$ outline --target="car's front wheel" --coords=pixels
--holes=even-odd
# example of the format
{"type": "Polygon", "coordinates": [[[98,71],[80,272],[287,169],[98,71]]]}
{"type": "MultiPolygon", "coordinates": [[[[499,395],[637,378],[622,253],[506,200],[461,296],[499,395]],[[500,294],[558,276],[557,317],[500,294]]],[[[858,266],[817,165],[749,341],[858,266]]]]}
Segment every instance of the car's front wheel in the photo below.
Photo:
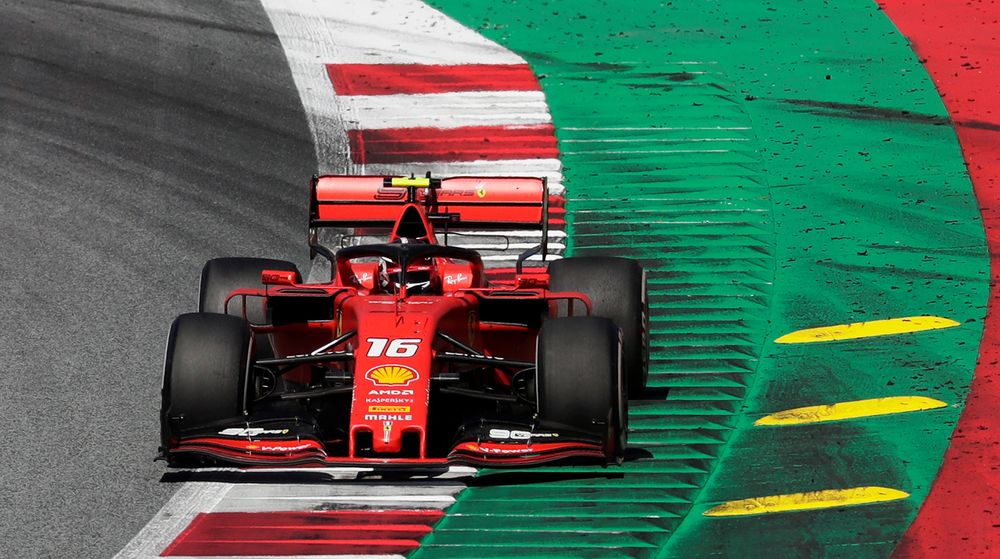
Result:
{"type": "Polygon", "coordinates": [[[179,316],[171,325],[166,350],[162,392],[161,419],[161,436],[164,449],[172,446],[176,438],[186,431],[197,430],[213,423],[242,415],[247,401],[247,385],[252,349],[251,331],[247,322],[241,318],[215,313],[190,313],[179,316]]]}
{"type": "Polygon", "coordinates": [[[536,386],[539,426],[556,430],[573,431],[599,438],[604,442],[606,455],[610,461],[620,462],[624,454],[627,429],[627,403],[622,360],[623,356],[619,329],[610,319],[598,317],[569,317],[552,319],[543,323],[538,336],[536,386]]]}

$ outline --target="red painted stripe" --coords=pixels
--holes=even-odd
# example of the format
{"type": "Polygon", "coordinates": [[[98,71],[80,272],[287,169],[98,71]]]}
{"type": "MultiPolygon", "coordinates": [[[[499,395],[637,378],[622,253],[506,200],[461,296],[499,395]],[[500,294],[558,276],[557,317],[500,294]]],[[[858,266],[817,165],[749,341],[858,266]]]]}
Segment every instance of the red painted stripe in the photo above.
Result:
{"type": "Polygon", "coordinates": [[[181,545],[170,555],[195,557],[284,556],[321,555],[348,555],[405,553],[419,547],[419,542],[415,540],[396,540],[390,541],[368,540],[313,540],[286,540],[266,541],[262,540],[231,542],[223,541],[193,542],[181,545]]]}
{"type": "Polygon", "coordinates": [[[475,91],[536,91],[541,89],[538,81],[527,64],[426,65],[401,64],[328,64],[327,71],[336,92],[341,95],[365,95],[420,94],[475,91]]]}
{"type": "Polygon", "coordinates": [[[367,130],[349,130],[349,135],[352,160],[358,164],[385,163],[428,162],[440,161],[445,162],[491,160],[557,158],[558,154],[553,125],[536,125],[532,126],[477,126],[448,129],[428,128],[410,128],[367,130]]]}
{"type": "Polygon", "coordinates": [[[1000,530],[996,516],[1000,513],[1000,412],[1000,234],[1000,110],[1000,42],[996,40],[1000,10],[994,2],[970,2],[966,0],[887,0],[879,3],[903,34],[908,37],[930,73],[953,120],[983,216],[991,260],[990,295],[979,359],[970,392],[940,471],[916,519],[895,551],[895,557],[947,557],[996,556],[1000,549],[1000,530]]]}
{"type": "Polygon", "coordinates": [[[160,556],[224,556],[374,554],[403,553],[418,547],[419,541],[444,514],[439,510],[391,510],[381,511],[258,512],[254,513],[200,513],[192,522],[164,551],[160,556]]]}

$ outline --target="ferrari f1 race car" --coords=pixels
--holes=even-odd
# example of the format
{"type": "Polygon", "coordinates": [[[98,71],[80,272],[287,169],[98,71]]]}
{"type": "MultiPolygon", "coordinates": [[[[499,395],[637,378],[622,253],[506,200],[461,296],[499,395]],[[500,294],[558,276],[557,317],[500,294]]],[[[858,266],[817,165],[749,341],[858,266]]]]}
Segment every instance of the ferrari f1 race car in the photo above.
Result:
{"type": "Polygon", "coordinates": [[[321,176],[311,182],[310,253],[330,261],[331,281],[306,284],[292,262],[254,258],[220,258],[209,261],[202,271],[199,312],[179,316],[169,329],[161,404],[162,457],[172,466],[249,465],[521,465],[568,459],[614,463],[622,460],[626,444],[628,394],[643,391],[647,376],[647,308],[644,270],[633,260],[609,257],[562,258],[543,266],[548,252],[549,198],[544,178],[321,176]],[[521,254],[512,268],[486,268],[479,252],[447,243],[465,233],[535,230],[540,243],[521,254]],[[319,243],[321,228],[350,232],[335,251],[319,243]],[[356,239],[385,238],[382,244],[356,244],[356,239]]]}

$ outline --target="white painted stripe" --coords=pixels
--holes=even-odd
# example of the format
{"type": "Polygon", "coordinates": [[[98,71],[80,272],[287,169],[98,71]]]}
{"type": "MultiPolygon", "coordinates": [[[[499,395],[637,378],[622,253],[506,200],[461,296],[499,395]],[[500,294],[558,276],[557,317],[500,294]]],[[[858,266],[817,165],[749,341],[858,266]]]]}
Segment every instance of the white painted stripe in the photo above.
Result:
{"type": "Polygon", "coordinates": [[[234,485],[227,483],[206,482],[202,483],[185,483],[178,490],[153,518],[113,559],[147,559],[158,557],[166,548],[190,523],[198,513],[212,510],[225,496],[234,485]]]}
{"type": "Polygon", "coordinates": [[[225,495],[225,500],[264,499],[313,499],[342,498],[346,500],[377,500],[398,499],[402,501],[421,500],[439,500],[452,495],[464,488],[465,484],[458,481],[444,480],[437,482],[422,481],[405,483],[405,495],[398,495],[401,486],[397,483],[375,483],[301,484],[247,483],[237,484],[225,495]]]}
{"type": "Polygon", "coordinates": [[[289,59],[300,59],[311,63],[412,64],[513,64],[524,63],[520,57],[418,0],[391,0],[377,3],[363,0],[261,0],[289,59]]]}
{"type": "Polygon", "coordinates": [[[438,499],[412,499],[404,501],[379,500],[315,499],[280,499],[258,500],[249,499],[243,500],[225,500],[212,512],[238,512],[245,513],[282,511],[283,512],[300,512],[342,510],[351,510],[360,511],[367,510],[418,509],[443,509],[451,505],[456,501],[453,497],[438,499]]]}
{"type": "Polygon", "coordinates": [[[370,129],[432,127],[444,129],[471,126],[527,125],[548,124],[551,120],[543,94],[539,91],[502,91],[498,92],[468,92],[421,94],[339,96],[338,101],[344,116],[346,126],[350,129],[370,129]]]}
{"type": "Polygon", "coordinates": [[[222,500],[215,504],[212,512],[316,511],[325,510],[337,510],[442,509],[454,503],[456,496],[466,485],[456,480],[442,480],[432,479],[397,483],[359,481],[352,483],[326,484],[301,484],[247,483],[234,485],[222,500]]]}
{"type": "MultiPolygon", "coordinates": [[[[264,501],[268,504],[301,501],[319,502],[325,505],[332,503],[377,503],[381,505],[388,504],[394,507],[410,506],[416,503],[434,503],[448,505],[455,501],[454,497],[447,495],[407,495],[397,493],[402,489],[410,489],[404,486],[397,486],[391,494],[381,495],[344,495],[322,496],[298,496],[238,497],[226,500],[216,508],[216,511],[224,510],[231,511],[240,507],[244,503],[264,501]]],[[[327,506],[321,510],[330,510],[327,506]]],[[[283,510],[268,508],[266,510],[283,510]]],[[[291,505],[295,507],[301,505],[291,505]]]]}
{"type": "MultiPolygon", "coordinates": [[[[252,482],[253,476],[260,474],[282,474],[292,478],[300,475],[315,476],[321,474],[328,476],[332,480],[360,480],[381,481],[386,475],[395,479],[399,477],[399,472],[371,467],[255,467],[251,469],[236,467],[211,467],[192,470],[188,469],[172,469],[173,472],[189,472],[202,474],[211,473],[230,473],[236,476],[246,476],[246,482],[252,482]]],[[[437,480],[459,479],[473,476],[479,471],[475,468],[468,466],[448,466],[441,468],[416,468],[406,471],[406,476],[411,479],[422,480],[428,479],[437,480]]]]}

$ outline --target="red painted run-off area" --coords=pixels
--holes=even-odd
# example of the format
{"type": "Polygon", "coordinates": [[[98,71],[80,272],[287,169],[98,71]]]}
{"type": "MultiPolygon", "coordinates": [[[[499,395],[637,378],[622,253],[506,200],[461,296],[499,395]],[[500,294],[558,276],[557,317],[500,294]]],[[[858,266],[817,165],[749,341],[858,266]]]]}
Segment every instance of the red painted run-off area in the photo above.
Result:
{"type": "Polygon", "coordinates": [[[939,474],[916,519],[894,554],[898,557],[962,557],[979,556],[1000,557],[1000,363],[1000,225],[1000,55],[1000,4],[993,1],[947,0],[885,0],[879,3],[910,42],[932,77],[953,120],[983,216],[991,260],[991,284],[989,305],[977,368],[969,396],[939,474]]]}
{"type": "Polygon", "coordinates": [[[279,556],[377,554],[393,554],[404,553],[418,547],[419,541],[444,514],[438,510],[411,510],[377,511],[353,511],[200,513],[161,555],[199,557],[222,556],[279,556]]]}

